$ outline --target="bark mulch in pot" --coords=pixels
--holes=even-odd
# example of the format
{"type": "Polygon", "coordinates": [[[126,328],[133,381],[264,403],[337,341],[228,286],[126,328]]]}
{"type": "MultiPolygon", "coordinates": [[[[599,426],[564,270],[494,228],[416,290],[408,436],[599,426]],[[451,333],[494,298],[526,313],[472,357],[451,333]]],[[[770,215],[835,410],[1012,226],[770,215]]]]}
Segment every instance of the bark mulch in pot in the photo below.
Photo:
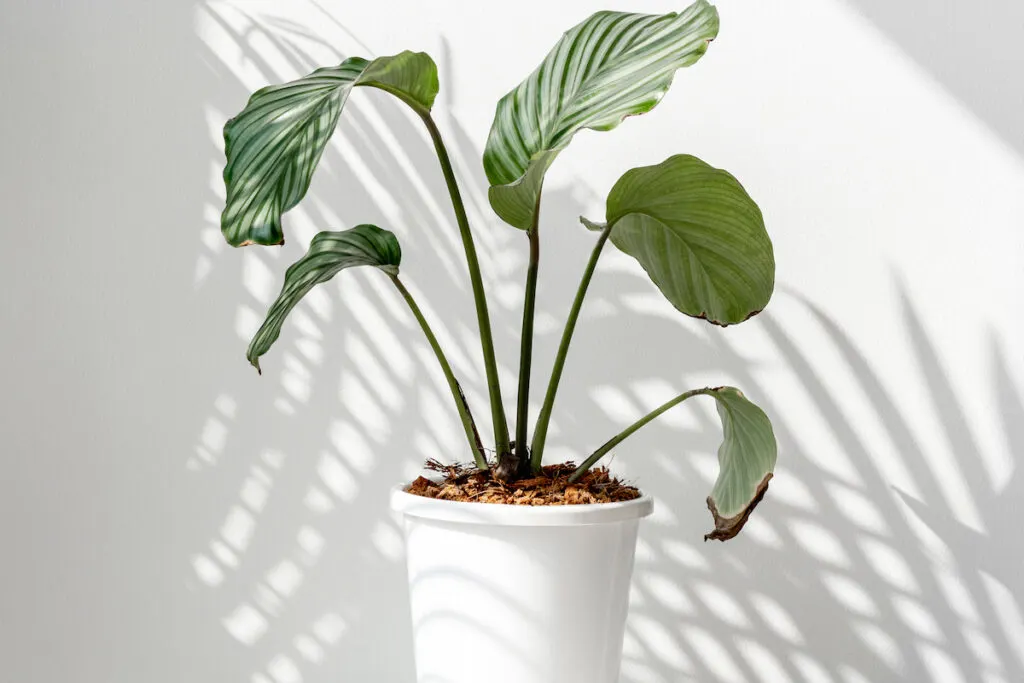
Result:
{"type": "Polygon", "coordinates": [[[636,487],[626,484],[611,475],[606,467],[594,467],[575,482],[570,483],[569,478],[576,468],[573,462],[544,466],[538,475],[507,483],[494,479],[489,472],[461,464],[444,465],[435,460],[428,460],[424,468],[437,474],[436,478],[419,477],[405,490],[412,494],[434,499],[467,502],[539,506],[548,505],[569,505],[620,502],[638,498],[642,494],[636,487]]]}

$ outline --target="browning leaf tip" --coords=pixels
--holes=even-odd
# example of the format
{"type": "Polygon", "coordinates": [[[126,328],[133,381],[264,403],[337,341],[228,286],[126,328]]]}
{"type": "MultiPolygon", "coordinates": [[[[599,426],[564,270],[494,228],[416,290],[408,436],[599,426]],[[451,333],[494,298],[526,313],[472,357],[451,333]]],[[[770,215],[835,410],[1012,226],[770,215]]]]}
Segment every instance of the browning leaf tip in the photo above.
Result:
{"type": "Polygon", "coordinates": [[[769,481],[774,475],[770,472],[764,476],[757,488],[754,496],[741,512],[732,517],[726,518],[721,517],[711,495],[707,499],[707,505],[714,519],[715,528],[704,536],[704,541],[712,540],[725,541],[735,537],[741,530],[749,518],[754,509],[762,500],[768,488],[769,481]]]}

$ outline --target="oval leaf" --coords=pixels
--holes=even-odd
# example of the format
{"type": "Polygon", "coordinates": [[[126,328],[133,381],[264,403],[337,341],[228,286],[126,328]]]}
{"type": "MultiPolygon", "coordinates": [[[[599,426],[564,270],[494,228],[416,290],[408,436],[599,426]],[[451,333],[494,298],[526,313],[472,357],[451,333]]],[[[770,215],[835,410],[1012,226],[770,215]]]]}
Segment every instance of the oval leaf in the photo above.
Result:
{"type": "Polygon", "coordinates": [[[319,233],[313,239],[307,253],[287,269],[282,290],[268,312],[265,320],[250,343],[247,353],[248,360],[259,370],[259,357],[265,354],[277,339],[285,319],[300,299],[316,285],[328,281],[341,270],[357,266],[374,266],[394,277],[398,274],[401,257],[401,248],[395,236],[390,232],[372,225],[364,224],[345,231],[319,233]]]}
{"type": "Polygon", "coordinates": [[[679,14],[649,15],[602,11],[595,14],[565,33],[541,65],[524,81],[500,100],[484,153],[484,166],[491,186],[488,197],[497,215],[513,226],[526,230],[531,227],[544,175],[557,153],[568,144],[576,132],[586,128],[603,131],[614,129],[625,117],[651,111],[668,89],[676,70],[698,61],[718,32],[718,12],[704,0],[699,0],[679,14]]]}
{"type": "Polygon", "coordinates": [[[745,398],[741,391],[732,387],[718,387],[707,392],[716,399],[717,410],[723,424],[724,438],[718,450],[719,474],[707,502],[715,523],[715,529],[704,536],[705,540],[725,541],[737,535],[767,490],[777,458],[777,446],[771,423],[763,411],[745,398]]]}
{"type": "MultiPolygon", "coordinates": [[[[611,190],[607,202],[607,220],[612,226],[610,240],[621,250],[637,259],[667,299],[681,312],[723,326],[741,322],[762,310],[770,298],[774,285],[775,264],[772,245],[766,231],[760,210],[737,180],[728,172],[714,168],[693,156],[677,155],[658,165],[633,169],[625,173],[611,190]]],[[[584,220],[588,228],[597,229],[604,227],[584,220]]]]}
{"type": "Polygon", "coordinates": [[[356,57],[348,59],[338,66],[322,68],[303,78],[288,83],[264,88],[253,94],[244,110],[225,124],[224,132],[227,163],[224,171],[227,199],[220,224],[225,238],[232,246],[283,244],[281,214],[297,205],[308,190],[314,171],[335,128],[341,111],[352,88],[359,85],[375,87],[394,94],[419,113],[429,112],[438,91],[437,67],[427,54],[407,52],[393,56],[377,58],[371,61],[356,57]]]}

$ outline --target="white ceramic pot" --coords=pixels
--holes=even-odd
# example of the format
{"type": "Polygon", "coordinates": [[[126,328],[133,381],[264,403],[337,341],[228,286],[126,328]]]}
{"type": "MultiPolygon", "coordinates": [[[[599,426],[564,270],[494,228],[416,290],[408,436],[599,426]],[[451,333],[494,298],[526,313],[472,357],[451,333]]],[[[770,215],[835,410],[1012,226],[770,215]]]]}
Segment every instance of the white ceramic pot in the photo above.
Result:
{"type": "Polygon", "coordinates": [[[617,683],[639,520],[652,512],[652,500],[646,496],[627,502],[591,505],[533,507],[440,501],[412,495],[397,487],[392,493],[392,508],[402,516],[405,529],[417,683],[617,683]]]}

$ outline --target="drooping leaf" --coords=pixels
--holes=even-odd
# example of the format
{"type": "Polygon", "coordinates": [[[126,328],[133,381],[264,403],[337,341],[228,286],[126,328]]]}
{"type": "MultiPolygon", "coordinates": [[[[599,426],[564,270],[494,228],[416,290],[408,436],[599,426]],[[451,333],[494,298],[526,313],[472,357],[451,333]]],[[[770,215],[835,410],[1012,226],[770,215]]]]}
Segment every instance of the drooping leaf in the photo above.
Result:
{"type": "MultiPolygon", "coordinates": [[[[610,240],[621,250],[637,259],[667,299],[681,312],[723,326],[741,322],[762,310],[773,292],[775,268],[773,250],[760,210],[737,180],[726,171],[714,168],[693,156],[677,155],[657,165],[628,170],[613,187],[607,201],[607,224],[612,225],[610,240]]],[[[583,220],[589,229],[601,229],[606,226],[583,220]]]]}
{"type": "Polygon", "coordinates": [[[718,33],[718,10],[703,0],[699,0],[680,13],[650,15],[600,11],[565,33],[543,62],[527,79],[500,100],[484,153],[484,166],[491,186],[488,197],[496,213],[509,224],[526,230],[530,228],[545,172],[556,157],[578,131],[587,128],[602,131],[614,129],[627,116],[645,113],[654,108],[671,84],[675,71],[699,60],[718,33]]]}
{"type": "Polygon", "coordinates": [[[737,535],[767,490],[777,458],[777,446],[772,426],[768,418],[760,408],[745,398],[741,391],[732,387],[718,387],[707,392],[716,399],[716,406],[723,425],[724,437],[718,450],[719,474],[707,502],[714,520],[715,528],[704,539],[724,541],[737,535]]]}
{"type": "Polygon", "coordinates": [[[308,190],[314,171],[337,124],[340,113],[352,88],[356,86],[372,86],[391,93],[422,114],[430,111],[439,88],[436,65],[427,54],[407,52],[369,61],[355,56],[334,67],[322,68],[296,81],[264,88],[254,93],[241,113],[227,122],[224,129],[227,163],[224,171],[227,199],[221,222],[224,237],[232,246],[283,244],[281,214],[297,205],[308,190]]]}
{"type": "Polygon", "coordinates": [[[306,254],[287,269],[282,290],[270,308],[263,323],[252,340],[247,351],[247,359],[259,370],[259,357],[265,354],[277,339],[285,319],[294,307],[315,285],[328,281],[345,268],[360,266],[373,266],[392,276],[398,275],[401,258],[401,248],[395,236],[390,232],[369,224],[363,224],[348,230],[333,232],[321,232],[314,237],[306,254]]]}

